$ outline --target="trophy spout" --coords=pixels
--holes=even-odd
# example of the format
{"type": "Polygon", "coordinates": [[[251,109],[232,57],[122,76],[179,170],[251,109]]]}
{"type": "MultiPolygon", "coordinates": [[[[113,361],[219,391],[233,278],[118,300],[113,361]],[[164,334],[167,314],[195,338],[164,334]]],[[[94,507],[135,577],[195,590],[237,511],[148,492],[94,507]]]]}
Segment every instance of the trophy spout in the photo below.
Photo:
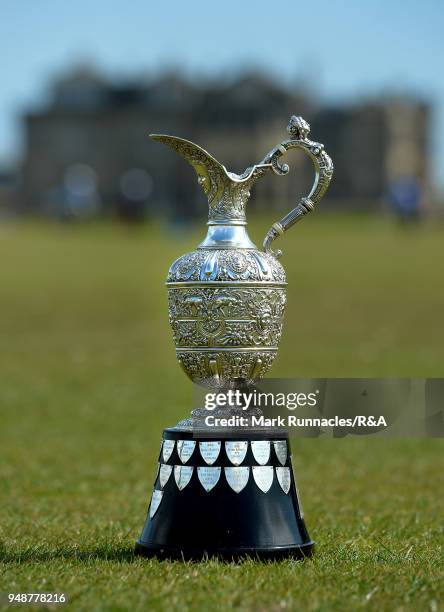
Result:
{"type": "MultiPolygon", "coordinates": [[[[245,207],[250,195],[250,189],[257,180],[272,168],[271,164],[263,163],[248,167],[241,175],[231,172],[202,147],[188,140],[173,136],[158,134],[150,134],[151,138],[168,146],[174,150],[193,167],[197,175],[199,184],[203,189],[208,199],[209,207],[209,219],[208,224],[233,225],[246,225],[245,207]]],[[[254,244],[249,241],[249,245],[243,248],[254,248],[254,244]]]]}
{"type": "Polygon", "coordinates": [[[174,150],[190,164],[194,169],[197,175],[199,183],[210,201],[214,200],[216,197],[222,193],[226,185],[230,181],[230,177],[225,167],[204,149],[198,145],[188,140],[173,136],[161,134],[150,134],[151,138],[168,146],[174,150]]]}

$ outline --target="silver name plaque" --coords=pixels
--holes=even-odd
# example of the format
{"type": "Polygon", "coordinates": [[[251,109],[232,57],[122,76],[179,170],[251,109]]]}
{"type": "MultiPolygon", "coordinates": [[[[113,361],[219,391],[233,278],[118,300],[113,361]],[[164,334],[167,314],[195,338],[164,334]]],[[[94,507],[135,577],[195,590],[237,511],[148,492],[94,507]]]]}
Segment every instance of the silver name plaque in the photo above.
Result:
{"type": "Polygon", "coordinates": [[[199,442],[199,448],[201,456],[208,465],[212,465],[217,459],[220,453],[221,445],[221,441],[207,441],[203,442],[199,442]]]}
{"type": "Polygon", "coordinates": [[[173,440],[165,439],[163,443],[162,455],[165,462],[168,462],[169,458],[170,458],[175,446],[175,441],[173,440]]]}
{"type": "Polygon", "coordinates": [[[272,466],[253,466],[253,477],[259,489],[265,493],[271,488],[273,481],[274,471],[272,466]]]}
{"type": "Polygon", "coordinates": [[[159,471],[159,480],[161,488],[162,489],[164,488],[168,481],[172,472],[173,466],[165,464],[162,464],[159,471]]]}
{"type": "Polygon", "coordinates": [[[278,481],[281,487],[285,494],[288,494],[291,484],[291,476],[289,467],[276,467],[276,473],[278,481]]]}
{"type": "Polygon", "coordinates": [[[221,471],[221,467],[210,467],[205,466],[197,468],[198,478],[203,487],[207,492],[211,491],[218,482],[220,477],[221,471]]]}
{"type": "Polygon", "coordinates": [[[193,453],[196,445],[196,440],[178,440],[177,445],[177,451],[180,459],[184,464],[189,460],[193,453]]]}
{"type": "Polygon", "coordinates": [[[287,445],[286,441],[282,440],[278,440],[280,441],[274,441],[274,447],[275,453],[278,459],[282,466],[284,466],[287,460],[287,445]]]}
{"type": "Polygon", "coordinates": [[[192,476],[194,468],[191,466],[179,466],[175,465],[174,468],[174,476],[177,486],[179,490],[183,490],[188,484],[192,476]]]}
{"type": "Polygon", "coordinates": [[[295,481],[295,486],[297,501],[298,501],[300,517],[303,518],[304,518],[304,513],[300,498],[299,491],[296,483],[295,481]]]}
{"type": "Polygon", "coordinates": [[[159,507],[162,500],[163,495],[163,491],[158,490],[154,490],[152,496],[150,506],[149,515],[151,519],[153,518],[159,507]]]}
{"type": "Polygon", "coordinates": [[[258,464],[263,465],[267,464],[269,460],[270,456],[270,441],[252,441],[251,444],[253,455],[258,464]]]}
{"type": "Polygon", "coordinates": [[[237,466],[241,464],[245,458],[248,448],[248,441],[225,441],[225,447],[226,453],[229,459],[232,464],[237,466]]]}
{"type": "Polygon", "coordinates": [[[226,467],[224,470],[226,479],[230,487],[237,493],[241,492],[247,484],[249,479],[250,467],[226,467]]]}

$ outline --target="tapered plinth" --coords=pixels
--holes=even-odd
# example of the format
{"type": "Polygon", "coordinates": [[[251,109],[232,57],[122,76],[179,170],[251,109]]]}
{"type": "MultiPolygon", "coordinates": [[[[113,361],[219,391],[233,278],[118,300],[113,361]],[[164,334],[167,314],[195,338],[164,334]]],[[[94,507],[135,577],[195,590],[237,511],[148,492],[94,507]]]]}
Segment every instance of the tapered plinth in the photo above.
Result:
{"type": "Polygon", "coordinates": [[[212,556],[228,559],[236,559],[247,555],[265,559],[273,559],[289,557],[298,558],[311,555],[313,546],[303,520],[291,463],[290,449],[286,433],[281,431],[221,431],[220,435],[209,437],[207,432],[199,433],[168,428],[164,433],[157,475],[145,525],[136,546],[136,553],[147,557],[191,559],[198,560],[212,556]]]}

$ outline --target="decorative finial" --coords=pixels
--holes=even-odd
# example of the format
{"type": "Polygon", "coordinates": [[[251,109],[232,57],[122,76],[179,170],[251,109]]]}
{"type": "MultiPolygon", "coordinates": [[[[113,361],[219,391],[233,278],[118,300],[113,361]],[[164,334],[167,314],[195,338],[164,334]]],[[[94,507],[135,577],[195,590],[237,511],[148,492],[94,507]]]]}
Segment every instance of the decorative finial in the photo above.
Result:
{"type": "Polygon", "coordinates": [[[302,140],[306,138],[310,132],[310,126],[308,122],[304,120],[301,116],[292,115],[289,122],[287,126],[287,131],[290,136],[294,139],[302,140]]]}

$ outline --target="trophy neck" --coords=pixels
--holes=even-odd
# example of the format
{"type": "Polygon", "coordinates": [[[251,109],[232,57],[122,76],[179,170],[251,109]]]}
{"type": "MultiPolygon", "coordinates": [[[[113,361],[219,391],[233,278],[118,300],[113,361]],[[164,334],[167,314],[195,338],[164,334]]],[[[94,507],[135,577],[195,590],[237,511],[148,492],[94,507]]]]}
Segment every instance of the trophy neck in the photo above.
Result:
{"type": "Polygon", "coordinates": [[[208,223],[208,229],[206,237],[202,243],[197,247],[200,249],[230,249],[234,248],[245,249],[257,249],[256,245],[249,238],[246,228],[246,222],[224,221],[214,221],[210,220],[208,223]]]}
{"type": "Polygon", "coordinates": [[[250,196],[251,181],[234,180],[232,173],[228,173],[219,189],[216,193],[209,195],[208,200],[209,208],[208,225],[216,224],[237,225],[246,225],[246,216],[245,211],[247,202],[250,196]]]}

